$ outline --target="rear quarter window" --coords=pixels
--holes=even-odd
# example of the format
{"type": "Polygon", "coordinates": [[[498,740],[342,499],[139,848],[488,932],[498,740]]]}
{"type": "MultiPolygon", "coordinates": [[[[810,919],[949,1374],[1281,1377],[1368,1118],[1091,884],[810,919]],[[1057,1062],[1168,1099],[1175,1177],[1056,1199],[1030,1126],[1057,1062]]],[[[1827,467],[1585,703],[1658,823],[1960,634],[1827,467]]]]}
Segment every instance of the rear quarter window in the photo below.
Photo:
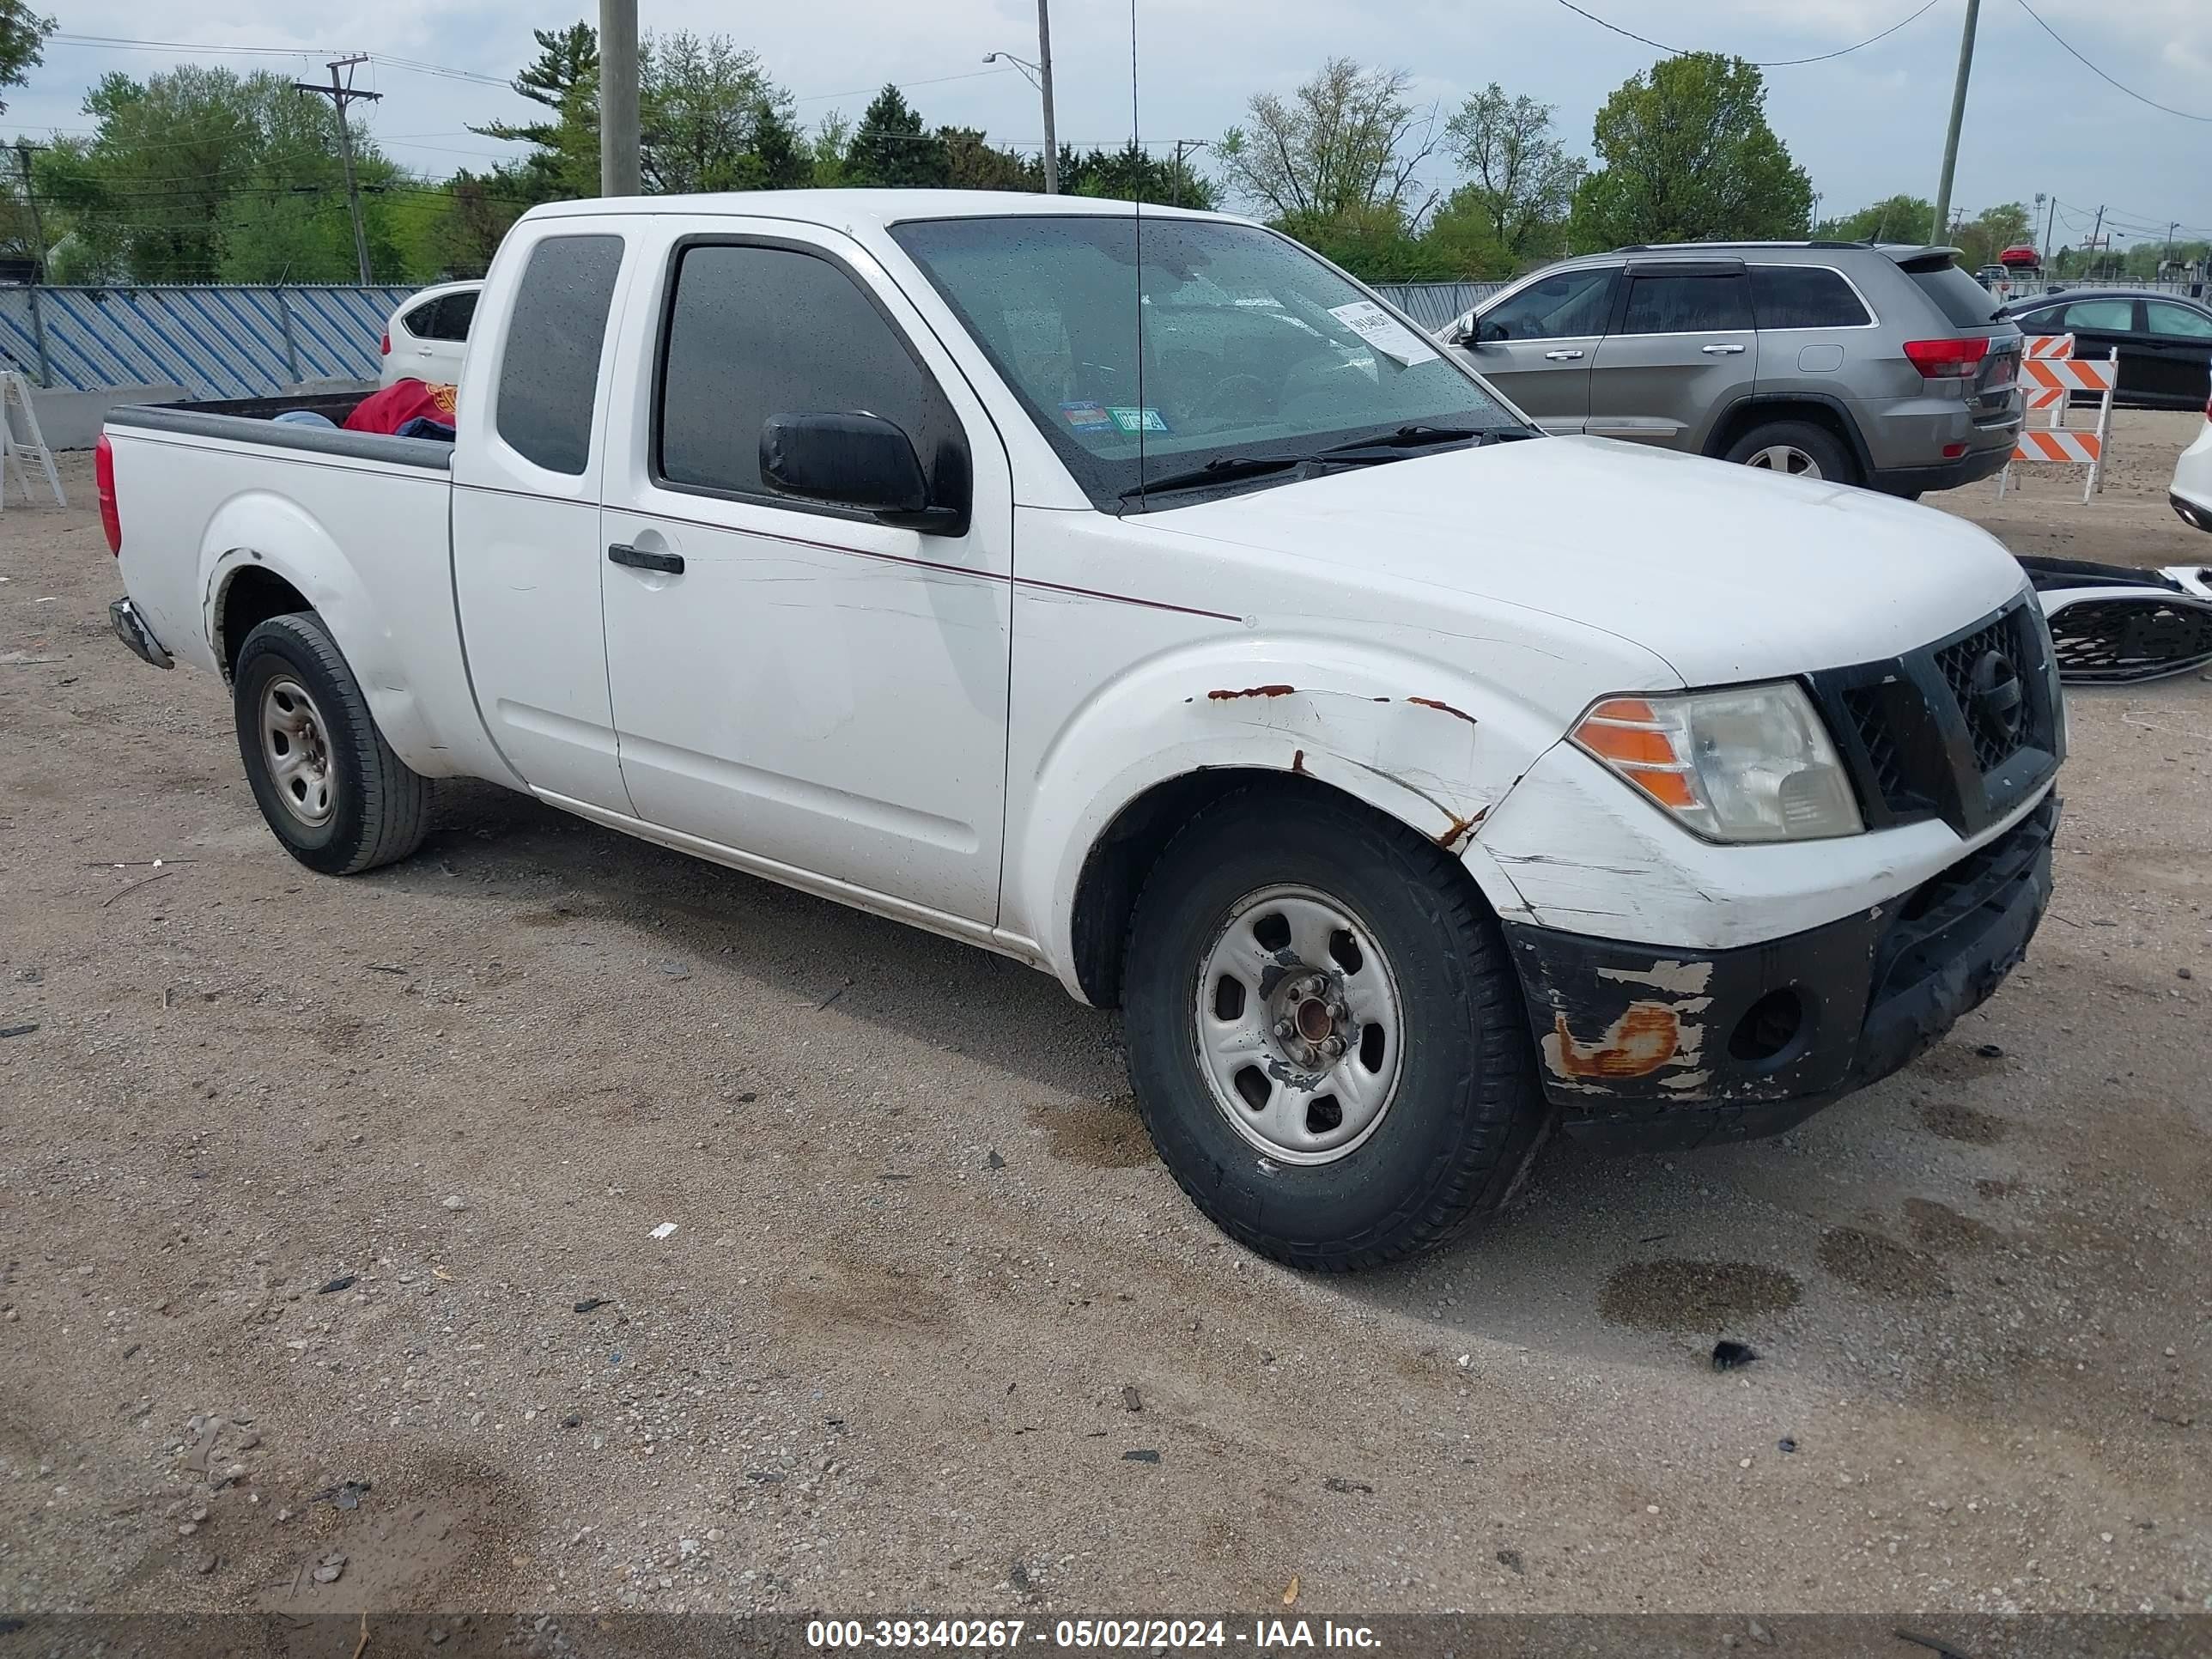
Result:
{"type": "Polygon", "coordinates": [[[1750,272],[1756,323],[1759,329],[1835,328],[1865,326],[1873,320],[1850,283],[1836,270],[1820,267],[1787,265],[1753,265],[1750,272]]]}
{"type": "Polygon", "coordinates": [[[495,427],[500,436],[526,459],[551,471],[579,476],[585,471],[593,422],[599,362],[623,244],[619,235],[587,234],[547,237],[533,249],[519,285],[507,334],[495,403],[495,427]]]}
{"type": "Polygon", "coordinates": [[[1905,273],[1948,322],[1960,328],[1982,328],[1996,321],[1999,301],[1968,272],[1948,262],[1939,267],[1922,268],[1905,267],[1905,273]]]}

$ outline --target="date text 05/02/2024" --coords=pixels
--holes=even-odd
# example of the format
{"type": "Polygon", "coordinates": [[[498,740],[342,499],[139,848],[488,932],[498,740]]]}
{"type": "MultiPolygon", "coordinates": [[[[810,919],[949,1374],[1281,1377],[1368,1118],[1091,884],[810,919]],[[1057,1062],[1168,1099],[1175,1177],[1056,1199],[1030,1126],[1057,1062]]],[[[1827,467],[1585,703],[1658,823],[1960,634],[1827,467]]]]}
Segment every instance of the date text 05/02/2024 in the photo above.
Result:
{"type": "Polygon", "coordinates": [[[1060,1619],[1048,1625],[1016,1619],[813,1620],[805,1627],[808,1645],[823,1649],[936,1648],[994,1653],[1018,1652],[1024,1644],[1043,1644],[1062,1651],[1241,1647],[1258,1653],[1322,1648],[1374,1651],[1382,1646],[1378,1636],[1366,1625],[1324,1620],[1267,1618],[1239,1622],[1222,1619],[1109,1618],[1060,1619]]]}

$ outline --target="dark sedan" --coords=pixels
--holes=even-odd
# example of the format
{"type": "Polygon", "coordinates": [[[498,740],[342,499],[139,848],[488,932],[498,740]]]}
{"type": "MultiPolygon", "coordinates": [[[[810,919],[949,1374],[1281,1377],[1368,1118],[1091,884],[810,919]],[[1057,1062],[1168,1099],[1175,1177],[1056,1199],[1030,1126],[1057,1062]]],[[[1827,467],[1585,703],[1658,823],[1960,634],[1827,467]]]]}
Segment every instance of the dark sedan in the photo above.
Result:
{"type": "Polygon", "coordinates": [[[2116,401],[2142,406],[2201,409],[2212,393],[2212,306],[2181,296],[2118,289],[2069,289],[2011,302],[2000,310],[2029,335],[2075,335],[2076,356],[2104,358],[2116,346],[2121,354],[2116,401]]]}

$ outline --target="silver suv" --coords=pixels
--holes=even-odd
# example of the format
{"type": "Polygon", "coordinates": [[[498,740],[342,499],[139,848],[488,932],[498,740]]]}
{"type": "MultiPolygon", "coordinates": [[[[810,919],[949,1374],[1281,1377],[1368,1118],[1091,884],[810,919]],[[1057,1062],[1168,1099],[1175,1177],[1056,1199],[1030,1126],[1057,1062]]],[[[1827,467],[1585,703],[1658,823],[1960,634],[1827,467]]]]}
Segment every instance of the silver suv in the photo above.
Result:
{"type": "Polygon", "coordinates": [[[1998,301],[1943,248],[1814,241],[1632,247],[1556,264],[1513,284],[1438,332],[1444,343],[1547,430],[1631,440],[1905,495],[1966,484],[2003,468],[2021,423],[2018,327],[1996,314],[1998,301]]]}

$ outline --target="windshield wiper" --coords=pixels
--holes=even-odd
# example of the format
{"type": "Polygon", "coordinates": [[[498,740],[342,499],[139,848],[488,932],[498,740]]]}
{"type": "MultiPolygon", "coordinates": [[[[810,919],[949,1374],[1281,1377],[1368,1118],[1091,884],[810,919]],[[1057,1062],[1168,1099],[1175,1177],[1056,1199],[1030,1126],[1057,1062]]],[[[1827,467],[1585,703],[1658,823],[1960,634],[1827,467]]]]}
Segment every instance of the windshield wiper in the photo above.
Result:
{"type": "Polygon", "coordinates": [[[1403,449],[1471,441],[1480,445],[1533,436],[1533,433],[1520,428],[1452,428],[1425,424],[1401,425],[1390,432],[1352,440],[1323,451],[1325,454],[1336,455],[1375,449],[1403,449]]]}
{"type": "Polygon", "coordinates": [[[1219,484],[1300,468],[1309,465],[1316,458],[1306,456],[1262,458],[1225,456],[1209,460],[1200,467],[1150,478],[1120,493],[1124,501],[1140,495],[1219,484]]]}

